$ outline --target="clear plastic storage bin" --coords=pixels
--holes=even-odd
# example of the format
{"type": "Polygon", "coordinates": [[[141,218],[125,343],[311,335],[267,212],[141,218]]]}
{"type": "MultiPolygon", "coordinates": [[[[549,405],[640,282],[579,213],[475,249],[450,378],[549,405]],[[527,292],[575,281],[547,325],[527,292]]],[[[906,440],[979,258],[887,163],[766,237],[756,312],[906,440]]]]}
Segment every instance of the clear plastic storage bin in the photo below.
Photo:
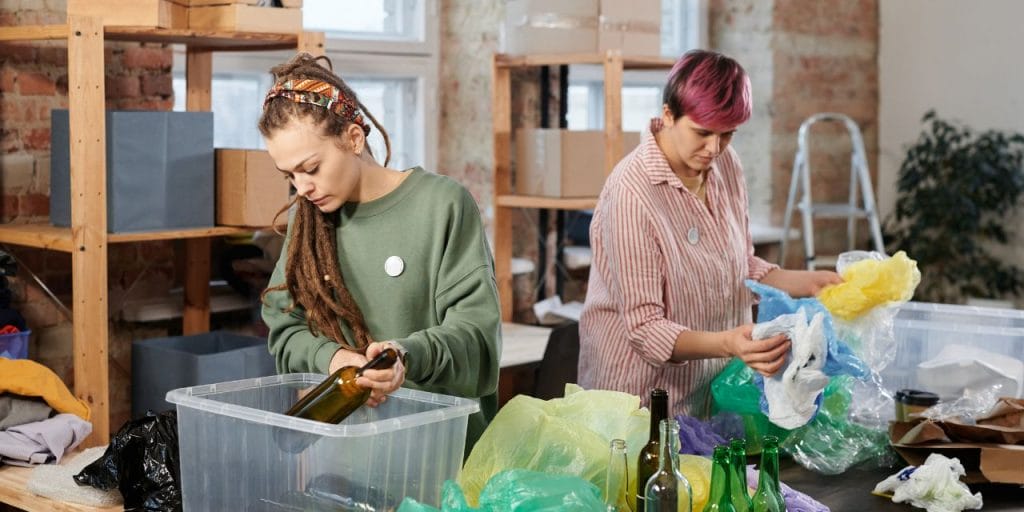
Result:
{"type": "Polygon", "coordinates": [[[468,416],[479,410],[479,404],[472,400],[400,388],[377,408],[362,407],[337,426],[281,414],[298,399],[300,391],[319,383],[325,376],[314,374],[289,374],[178,389],[167,393],[167,400],[177,406],[183,502],[185,512],[202,511],[395,510],[406,496],[437,507],[444,480],[455,478],[462,464],[468,416]]]}
{"type": "Polygon", "coordinates": [[[955,344],[978,348],[1019,359],[1024,361],[1024,311],[1017,310],[955,305],[910,302],[901,307],[894,321],[894,333],[897,345],[895,360],[881,372],[884,387],[891,391],[907,388],[919,389],[918,364],[936,357],[945,346],[955,344]]]}

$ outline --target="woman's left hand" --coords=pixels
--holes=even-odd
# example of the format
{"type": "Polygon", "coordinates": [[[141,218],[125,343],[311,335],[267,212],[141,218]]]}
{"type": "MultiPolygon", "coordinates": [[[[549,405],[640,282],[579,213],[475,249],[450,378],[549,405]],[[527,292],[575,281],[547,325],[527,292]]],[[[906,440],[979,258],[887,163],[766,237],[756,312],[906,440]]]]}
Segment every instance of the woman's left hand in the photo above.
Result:
{"type": "Polygon", "coordinates": [[[777,269],[770,272],[762,279],[761,283],[777,288],[786,292],[794,298],[816,296],[821,290],[828,286],[845,282],[840,275],[832,271],[804,271],[777,269]]]}
{"type": "MultiPolygon", "coordinates": [[[[367,370],[355,381],[359,385],[371,389],[371,394],[366,404],[374,408],[386,400],[387,395],[398,389],[404,383],[406,370],[400,356],[391,368],[372,370],[367,370]]],[[[401,354],[401,350],[394,343],[386,342],[374,342],[367,346],[366,359],[371,360],[388,348],[393,348],[401,354]]]]}

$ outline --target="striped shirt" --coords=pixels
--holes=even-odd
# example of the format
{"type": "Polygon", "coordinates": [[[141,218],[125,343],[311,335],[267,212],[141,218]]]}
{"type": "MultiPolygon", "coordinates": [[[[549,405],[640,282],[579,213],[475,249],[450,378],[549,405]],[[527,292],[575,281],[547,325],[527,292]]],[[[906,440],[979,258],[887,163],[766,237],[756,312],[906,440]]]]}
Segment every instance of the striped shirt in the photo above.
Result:
{"type": "Polygon", "coordinates": [[[754,255],[748,221],[748,197],[739,158],[730,146],[716,158],[706,176],[706,202],[699,200],[673,172],[650,131],[646,131],[638,147],[618,163],[604,185],[593,218],[590,231],[593,259],[585,304],[580,322],[579,384],[588,389],[611,389],[639,395],[647,406],[650,390],[658,386],[669,391],[670,413],[706,417],[710,412],[710,382],[728,362],[724,357],[675,363],[669,362],[678,334],[686,330],[723,331],[751,322],[752,293],[743,285],[746,278],[758,280],[777,267],[754,255]]]}

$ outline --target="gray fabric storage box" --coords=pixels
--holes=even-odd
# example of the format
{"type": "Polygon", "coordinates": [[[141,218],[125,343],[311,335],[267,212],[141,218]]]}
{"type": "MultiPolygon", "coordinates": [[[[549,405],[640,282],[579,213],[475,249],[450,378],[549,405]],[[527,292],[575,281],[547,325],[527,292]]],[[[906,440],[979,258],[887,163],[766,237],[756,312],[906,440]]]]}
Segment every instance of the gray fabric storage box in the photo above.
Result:
{"type": "MultiPolygon", "coordinates": [[[[112,233],[188,228],[209,227],[214,226],[214,183],[213,113],[207,112],[107,111],[106,116],[107,188],[108,231],[112,233]]],[[[51,121],[52,156],[51,161],[50,220],[54,226],[70,227],[70,170],[69,115],[67,110],[53,110],[51,121]]]]}
{"type": "Polygon", "coordinates": [[[137,418],[144,415],[148,409],[156,412],[175,408],[165,400],[166,393],[174,389],[277,374],[275,362],[269,351],[266,338],[217,331],[195,335],[137,340],[132,343],[132,417],[137,418]]]}

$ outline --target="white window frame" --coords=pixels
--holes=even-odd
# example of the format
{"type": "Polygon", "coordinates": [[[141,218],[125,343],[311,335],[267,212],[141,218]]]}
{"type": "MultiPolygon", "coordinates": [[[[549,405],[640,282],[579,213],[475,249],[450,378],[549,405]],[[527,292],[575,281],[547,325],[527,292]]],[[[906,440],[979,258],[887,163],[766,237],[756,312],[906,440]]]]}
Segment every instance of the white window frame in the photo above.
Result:
{"type": "MultiPolygon", "coordinates": [[[[420,40],[391,40],[379,38],[337,38],[327,34],[325,53],[331,60],[334,68],[343,78],[349,76],[360,79],[372,77],[414,79],[418,100],[415,104],[414,123],[420,126],[409,131],[412,136],[422,138],[416,144],[420,149],[422,160],[409,165],[419,165],[431,171],[437,171],[440,119],[439,75],[440,63],[439,0],[418,0],[424,11],[424,25],[420,40]]],[[[268,52],[218,52],[213,55],[213,74],[269,76],[268,71],[271,67],[285,61],[295,53],[290,51],[268,52]]],[[[182,73],[185,68],[185,53],[183,47],[174,47],[174,74],[182,73]]]]}

